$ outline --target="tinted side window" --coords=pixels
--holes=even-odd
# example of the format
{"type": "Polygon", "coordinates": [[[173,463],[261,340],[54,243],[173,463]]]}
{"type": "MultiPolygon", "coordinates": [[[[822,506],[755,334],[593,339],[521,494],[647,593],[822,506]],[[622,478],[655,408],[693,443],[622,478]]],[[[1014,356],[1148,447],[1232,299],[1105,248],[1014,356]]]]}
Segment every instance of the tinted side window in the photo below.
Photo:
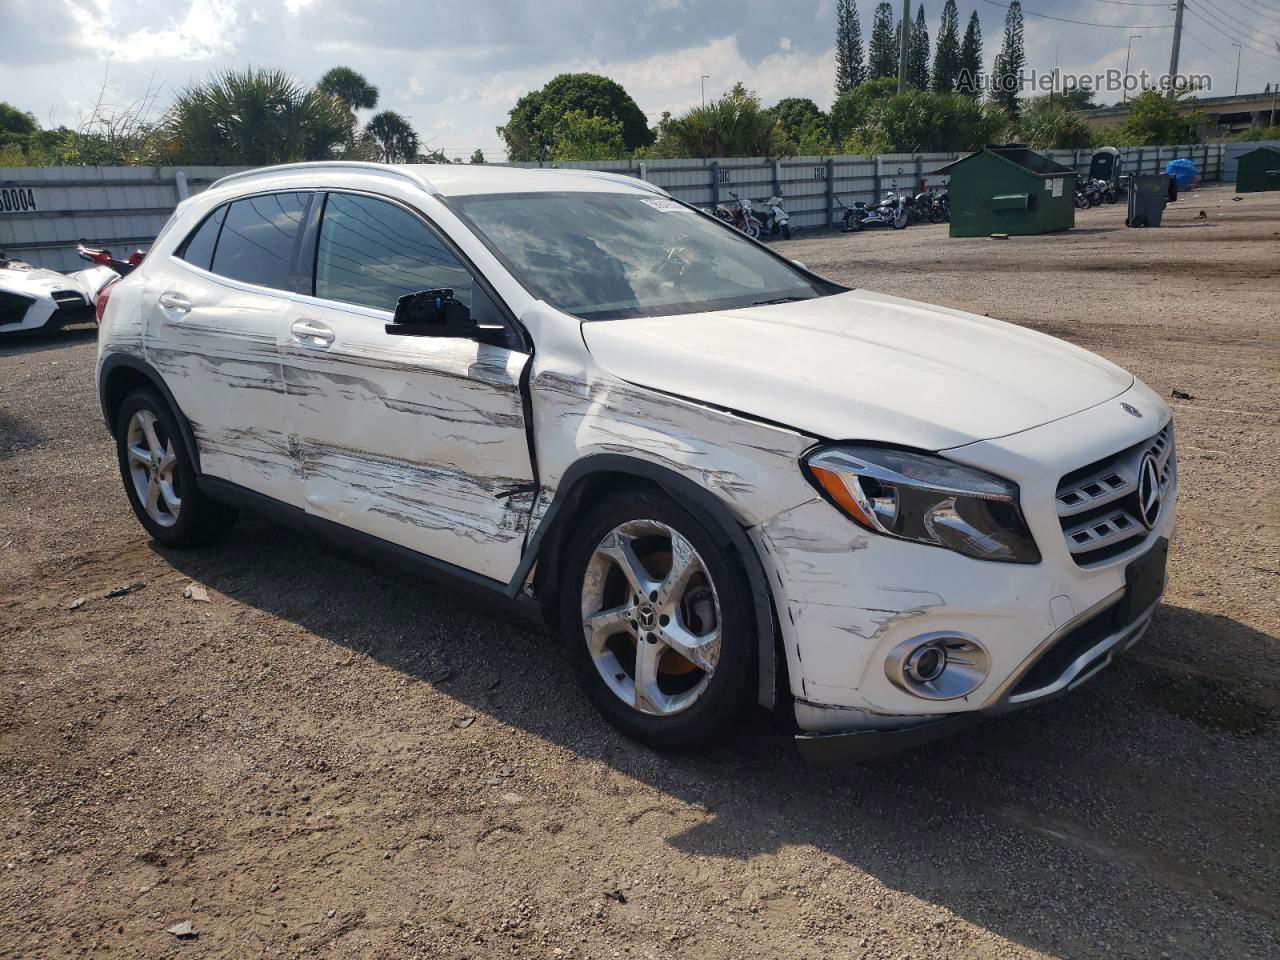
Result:
{"type": "Polygon", "coordinates": [[[470,307],[472,303],[472,280],[469,272],[430,227],[407,211],[391,203],[368,197],[329,193],[318,237],[314,295],[318,297],[394,312],[398,298],[407,293],[440,288],[453,288],[455,299],[470,307]]]}
{"type": "Polygon", "coordinates": [[[180,255],[181,259],[205,270],[209,270],[219,232],[226,214],[227,207],[224,205],[213,211],[187,239],[180,255]]]}
{"type": "Polygon", "coordinates": [[[247,198],[230,203],[214,253],[212,269],[217,274],[241,281],[279,289],[291,289],[290,268],[295,244],[301,228],[309,195],[305,193],[282,193],[247,198]]]}

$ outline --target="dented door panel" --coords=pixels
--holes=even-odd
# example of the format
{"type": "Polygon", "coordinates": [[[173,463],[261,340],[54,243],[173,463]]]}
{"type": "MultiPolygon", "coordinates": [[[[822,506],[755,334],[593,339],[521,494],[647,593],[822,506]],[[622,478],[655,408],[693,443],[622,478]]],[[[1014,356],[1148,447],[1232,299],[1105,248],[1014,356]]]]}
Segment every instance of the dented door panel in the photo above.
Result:
{"type": "Polygon", "coordinates": [[[510,578],[519,561],[532,494],[532,475],[519,380],[528,356],[508,349],[459,338],[391,336],[383,329],[391,315],[378,311],[339,307],[305,298],[295,303],[293,321],[303,317],[333,331],[332,343],[316,348],[291,337],[285,349],[283,375],[290,405],[290,433],[301,458],[306,511],[497,580],[510,578]]]}
{"type": "Polygon", "coordinates": [[[160,373],[192,426],[203,472],[296,506],[301,504],[300,472],[285,429],[286,401],[280,362],[280,345],[288,329],[289,296],[249,288],[174,260],[149,276],[142,301],[147,305],[145,351],[148,362],[160,373]],[[160,304],[158,297],[165,292],[179,293],[191,304],[188,310],[177,310],[160,304]]]}

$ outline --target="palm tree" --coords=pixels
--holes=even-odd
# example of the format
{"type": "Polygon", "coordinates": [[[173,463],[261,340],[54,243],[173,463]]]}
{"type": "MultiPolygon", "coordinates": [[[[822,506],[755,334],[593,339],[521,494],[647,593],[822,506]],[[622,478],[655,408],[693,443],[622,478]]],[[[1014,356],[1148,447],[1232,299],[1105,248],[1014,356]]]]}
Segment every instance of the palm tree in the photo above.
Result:
{"type": "Polygon", "coordinates": [[[417,155],[420,144],[419,137],[407,120],[400,114],[387,110],[374,115],[365,127],[365,135],[374,141],[378,149],[380,159],[386,163],[399,163],[412,162],[417,155]]]}
{"type": "Polygon", "coordinates": [[[353,114],[360,109],[373,109],[377,105],[379,94],[378,88],[370,83],[362,74],[347,67],[338,66],[331,69],[325,73],[317,84],[317,89],[332,96],[344,104],[353,114]]]}
{"type": "Polygon", "coordinates": [[[329,95],[303,86],[282,70],[248,69],[243,71],[229,70],[181,90],[161,124],[161,151],[169,163],[256,165],[330,158],[350,137],[350,118],[346,107],[329,95]]]}

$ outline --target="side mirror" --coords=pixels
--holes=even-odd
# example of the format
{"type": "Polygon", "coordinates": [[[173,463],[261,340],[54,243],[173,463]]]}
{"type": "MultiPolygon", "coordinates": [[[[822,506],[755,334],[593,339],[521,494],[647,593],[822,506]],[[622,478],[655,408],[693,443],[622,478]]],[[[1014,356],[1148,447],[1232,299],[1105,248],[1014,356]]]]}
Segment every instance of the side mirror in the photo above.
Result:
{"type": "Polygon", "coordinates": [[[410,293],[399,297],[392,322],[385,325],[385,332],[391,335],[445,337],[474,337],[479,329],[472,319],[469,308],[464,304],[454,299],[454,291],[450,288],[441,288],[410,293]]]}

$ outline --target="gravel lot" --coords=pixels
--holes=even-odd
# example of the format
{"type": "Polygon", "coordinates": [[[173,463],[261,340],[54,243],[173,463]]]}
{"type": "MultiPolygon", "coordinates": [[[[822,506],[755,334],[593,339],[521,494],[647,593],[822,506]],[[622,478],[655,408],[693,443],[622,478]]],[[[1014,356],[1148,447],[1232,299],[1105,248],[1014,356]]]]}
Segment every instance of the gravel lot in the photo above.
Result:
{"type": "Polygon", "coordinates": [[[154,548],[129,513],[92,387],[93,331],[0,344],[0,956],[568,958],[1280,957],[1280,194],[1234,201],[1227,188],[1206,188],[1171,207],[1162,230],[1125,230],[1122,205],[1083,212],[1070,235],[997,241],[947,239],[945,226],[793,240],[786,251],[820,272],[861,286],[1001,317],[1077,342],[1133,370],[1173,403],[1178,420],[1183,492],[1168,595],[1145,642],[1077,694],[912,753],[838,772],[807,770],[763,716],[723,753],[662,757],[614,735],[577,694],[561,654],[546,640],[435,590],[388,579],[256,520],[243,521],[224,544],[194,553],[154,548]],[[199,937],[181,941],[165,928],[190,919],[199,937]],[[183,598],[191,583],[207,589],[209,603],[183,598]]]}

